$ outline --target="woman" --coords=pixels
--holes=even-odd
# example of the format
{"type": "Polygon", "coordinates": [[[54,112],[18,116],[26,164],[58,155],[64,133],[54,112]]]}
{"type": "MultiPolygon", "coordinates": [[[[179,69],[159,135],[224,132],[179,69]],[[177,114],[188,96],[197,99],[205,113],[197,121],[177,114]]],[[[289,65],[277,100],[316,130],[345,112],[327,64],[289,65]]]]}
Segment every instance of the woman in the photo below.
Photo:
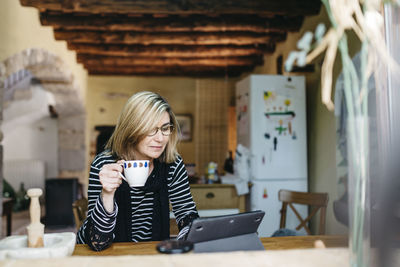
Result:
{"type": "Polygon", "coordinates": [[[169,203],[170,201],[180,230],[177,238],[180,239],[184,237],[192,220],[199,217],[191,195],[186,170],[181,157],[177,153],[176,147],[178,139],[177,124],[175,116],[166,100],[156,93],[148,92],[140,92],[133,95],[128,101],[121,113],[114,132],[106,146],[106,150],[95,157],[90,170],[88,194],[88,216],[77,235],[77,243],[86,243],[93,249],[97,251],[104,249],[114,242],[162,240],[169,238],[169,203]],[[149,176],[144,187],[131,188],[120,176],[123,171],[121,164],[125,160],[150,160],[149,176]]]}

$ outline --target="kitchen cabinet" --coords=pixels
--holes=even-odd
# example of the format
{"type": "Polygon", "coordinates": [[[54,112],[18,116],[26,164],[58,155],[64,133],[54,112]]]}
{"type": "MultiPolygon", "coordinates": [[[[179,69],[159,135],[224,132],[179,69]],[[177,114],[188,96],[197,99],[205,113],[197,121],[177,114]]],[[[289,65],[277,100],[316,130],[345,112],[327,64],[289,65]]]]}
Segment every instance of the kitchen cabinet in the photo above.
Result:
{"type": "Polygon", "coordinates": [[[238,209],[240,213],[245,211],[246,207],[245,196],[247,195],[238,196],[234,185],[226,184],[190,184],[192,196],[195,202],[198,210],[219,209],[238,209]]]}

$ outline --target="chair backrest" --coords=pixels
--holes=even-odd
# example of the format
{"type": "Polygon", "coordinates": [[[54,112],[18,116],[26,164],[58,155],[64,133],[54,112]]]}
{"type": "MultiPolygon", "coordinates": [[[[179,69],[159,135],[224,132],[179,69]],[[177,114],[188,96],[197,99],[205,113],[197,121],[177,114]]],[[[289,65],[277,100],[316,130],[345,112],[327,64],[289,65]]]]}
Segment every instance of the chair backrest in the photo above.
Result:
{"type": "Polygon", "coordinates": [[[279,200],[282,201],[281,217],[280,224],[280,228],[285,228],[286,223],[286,219],[287,205],[291,208],[298,219],[299,219],[300,223],[296,228],[296,230],[300,230],[303,227],[310,236],[311,232],[308,226],[308,223],[316,213],[320,210],[320,219],[318,235],[325,234],[326,210],[329,198],[327,193],[316,193],[300,192],[285,190],[280,190],[278,194],[279,200]],[[299,204],[311,206],[312,208],[307,218],[303,219],[299,213],[293,205],[294,204],[299,204]]]}
{"type": "Polygon", "coordinates": [[[87,214],[88,206],[88,200],[85,198],[81,198],[83,199],[79,199],[73,202],[72,206],[75,222],[77,228],[79,231],[79,229],[83,223],[86,218],[87,214]]]}

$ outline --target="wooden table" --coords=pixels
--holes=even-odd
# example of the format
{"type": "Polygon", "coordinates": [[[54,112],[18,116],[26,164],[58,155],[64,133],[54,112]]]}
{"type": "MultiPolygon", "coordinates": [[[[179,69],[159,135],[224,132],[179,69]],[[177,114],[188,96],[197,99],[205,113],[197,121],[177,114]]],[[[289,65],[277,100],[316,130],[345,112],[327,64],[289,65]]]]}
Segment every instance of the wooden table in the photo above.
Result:
{"type": "Polygon", "coordinates": [[[4,215],[6,216],[7,226],[7,231],[6,235],[9,236],[11,235],[12,225],[12,214],[13,202],[12,198],[4,198],[2,199],[3,209],[3,217],[4,215]]]}
{"type": "MultiPolygon", "coordinates": [[[[333,236],[326,235],[322,236],[302,236],[280,237],[261,238],[261,241],[266,250],[298,249],[309,248],[314,248],[314,241],[321,240],[325,243],[326,247],[347,247],[348,243],[347,236],[333,236]]],[[[138,243],[130,242],[124,242],[120,243],[114,243],[108,248],[100,252],[96,252],[90,249],[87,245],[77,244],[73,253],[73,256],[92,256],[96,255],[105,256],[134,255],[150,255],[159,254],[156,249],[156,245],[160,242],[142,242],[138,243]]]]}

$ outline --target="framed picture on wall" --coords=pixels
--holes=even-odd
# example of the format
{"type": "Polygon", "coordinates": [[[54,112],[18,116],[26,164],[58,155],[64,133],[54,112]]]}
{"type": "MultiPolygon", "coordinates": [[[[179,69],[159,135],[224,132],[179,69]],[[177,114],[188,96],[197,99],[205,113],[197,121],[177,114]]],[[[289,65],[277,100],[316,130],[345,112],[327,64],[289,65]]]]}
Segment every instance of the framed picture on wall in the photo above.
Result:
{"type": "Polygon", "coordinates": [[[192,116],[189,114],[183,114],[181,115],[176,115],[176,118],[177,120],[181,131],[180,138],[181,141],[191,141],[192,139],[192,116]]]}

